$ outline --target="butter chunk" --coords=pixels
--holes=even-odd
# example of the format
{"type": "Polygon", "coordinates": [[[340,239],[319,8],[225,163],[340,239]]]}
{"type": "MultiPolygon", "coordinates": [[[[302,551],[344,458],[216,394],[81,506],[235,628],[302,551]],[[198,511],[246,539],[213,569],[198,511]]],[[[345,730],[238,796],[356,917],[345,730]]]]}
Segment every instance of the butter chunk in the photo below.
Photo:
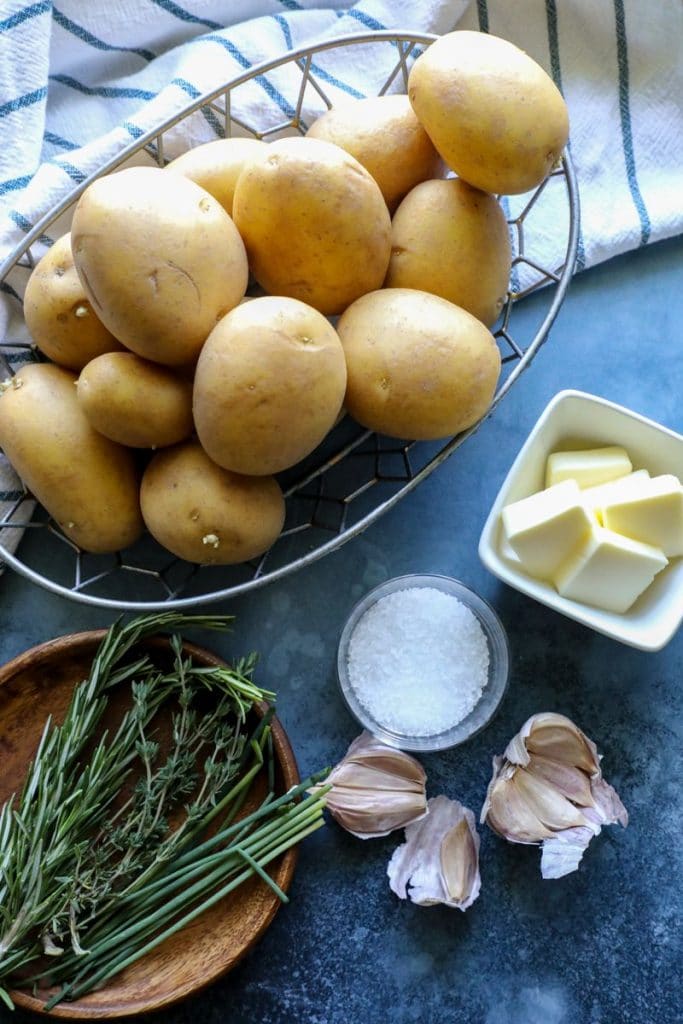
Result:
{"type": "Polygon", "coordinates": [[[667,565],[667,559],[661,550],[656,547],[636,541],[600,526],[596,523],[587,541],[557,572],[554,579],[555,586],[562,596],[611,612],[622,613],[627,611],[652,581],[657,573],[667,565]]]}
{"type": "Polygon", "coordinates": [[[597,449],[578,451],[555,452],[548,456],[546,464],[546,473],[545,484],[546,488],[568,479],[574,479],[581,488],[597,485],[629,474],[632,470],[631,460],[624,448],[617,446],[609,446],[597,449]]]}
{"type": "Polygon", "coordinates": [[[670,558],[683,554],[683,486],[673,474],[663,474],[644,482],[636,492],[620,496],[603,504],[600,513],[604,526],[633,539],[661,548],[665,555],[670,558]]]}
{"type": "Polygon", "coordinates": [[[522,566],[521,560],[511,546],[504,532],[501,537],[499,548],[500,555],[509,563],[519,568],[522,566]]]}
{"type": "Polygon", "coordinates": [[[555,572],[590,532],[593,520],[587,510],[577,483],[573,480],[567,480],[554,486],[513,503],[503,508],[502,517],[505,539],[521,561],[525,570],[538,578],[551,580],[555,572]]]}
{"type": "Polygon", "coordinates": [[[602,506],[631,493],[632,488],[635,493],[649,478],[649,472],[645,469],[641,469],[614,480],[583,489],[583,497],[589,509],[593,510],[602,526],[602,506]]]}

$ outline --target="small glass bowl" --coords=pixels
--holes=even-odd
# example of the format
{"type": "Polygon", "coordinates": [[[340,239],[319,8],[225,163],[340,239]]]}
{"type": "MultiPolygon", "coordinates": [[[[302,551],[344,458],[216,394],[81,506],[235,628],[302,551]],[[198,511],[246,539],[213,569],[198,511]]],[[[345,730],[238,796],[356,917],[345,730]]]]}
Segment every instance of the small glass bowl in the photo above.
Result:
{"type": "Polygon", "coordinates": [[[497,615],[488,603],[457,580],[441,575],[415,574],[393,578],[373,589],[354,607],[343,629],[338,648],[337,669],[341,692],[350,711],[362,726],[387,745],[408,751],[427,752],[442,750],[461,744],[485,727],[498,709],[507,687],[509,664],[509,651],[506,633],[497,615]],[[374,719],[358,698],[350,682],[347,664],[350,641],[357,624],[366,611],[380,599],[394,592],[413,588],[433,588],[455,597],[475,614],[485,634],[489,650],[489,666],[488,681],[479,700],[468,716],[456,725],[440,733],[425,735],[403,735],[385,727],[381,722],[374,719]]]}

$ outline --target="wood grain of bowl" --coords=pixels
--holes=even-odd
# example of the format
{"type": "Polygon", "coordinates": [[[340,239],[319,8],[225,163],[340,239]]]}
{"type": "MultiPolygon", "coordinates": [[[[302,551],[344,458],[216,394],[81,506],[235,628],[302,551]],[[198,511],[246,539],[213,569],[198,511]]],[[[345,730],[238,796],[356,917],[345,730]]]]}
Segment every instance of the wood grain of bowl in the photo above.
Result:
{"type": "MultiPolygon", "coordinates": [[[[49,1016],[85,1020],[118,1018],[162,1009],[206,987],[233,968],[253,948],[271,923],[281,902],[263,880],[251,879],[206,913],[96,991],[73,1002],[63,1002],[49,1011],[49,1016]]],[[[0,805],[20,787],[49,713],[58,724],[62,720],[75,685],[87,676],[94,655],[106,631],[96,630],[62,637],[27,650],[0,668],[0,805]]],[[[272,730],[276,767],[276,789],[281,793],[300,782],[295,756],[282,725],[273,717],[272,730]]],[[[288,850],[269,867],[270,875],[285,893],[291,884],[297,858],[297,847],[288,850]]],[[[33,994],[17,989],[10,993],[17,1006],[45,1015],[44,1006],[53,990],[33,994]]],[[[193,644],[185,643],[184,650],[203,666],[225,665],[219,657],[193,644]]],[[[168,641],[162,636],[145,640],[140,646],[161,662],[168,653],[168,641]]],[[[260,793],[254,784],[245,811],[255,808],[260,793]]],[[[253,713],[262,717],[266,705],[258,705],[253,713]]],[[[117,709],[105,712],[103,726],[117,709]]]]}

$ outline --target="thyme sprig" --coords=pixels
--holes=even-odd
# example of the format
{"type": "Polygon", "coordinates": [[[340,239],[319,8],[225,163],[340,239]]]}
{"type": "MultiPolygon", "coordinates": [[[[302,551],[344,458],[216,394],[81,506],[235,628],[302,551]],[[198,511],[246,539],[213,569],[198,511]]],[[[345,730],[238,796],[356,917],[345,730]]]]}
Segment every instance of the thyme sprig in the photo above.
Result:
{"type": "MultiPolygon", "coordinates": [[[[171,637],[172,667],[162,671],[145,655],[131,661],[128,655],[142,639],[161,630],[193,627],[224,630],[230,628],[232,617],[162,613],[112,625],[95,656],[89,676],[76,687],[61,727],[48,720],[21,792],[0,809],[0,983],[62,985],[55,999],[76,998],[147,952],[253,874],[259,874],[284,898],[264,869],[273,858],[321,824],[324,798],[297,800],[311,781],[276,799],[269,711],[249,737],[245,723],[254,702],[275,697],[252,682],[255,655],[240,661],[231,668],[197,666],[184,654],[180,635],[171,637]],[[129,686],[131,702],[115,732],[95,738],[113,687],[129,686]],[[235,821],[254,779],[265,767],[269,785],[261,807],[241,821],[235,821]],[[172,704],[169,751],[162,753],[154,722],[161,707],[172,704]],[[121,792],[134,773],[138,779],[124,800],[121,792]],[[206,839],[207,826],[218,821],[214,837],[206,839]]],[[[12,1004],[6,988],[0,986],[0,997],[12,1004]]]]}

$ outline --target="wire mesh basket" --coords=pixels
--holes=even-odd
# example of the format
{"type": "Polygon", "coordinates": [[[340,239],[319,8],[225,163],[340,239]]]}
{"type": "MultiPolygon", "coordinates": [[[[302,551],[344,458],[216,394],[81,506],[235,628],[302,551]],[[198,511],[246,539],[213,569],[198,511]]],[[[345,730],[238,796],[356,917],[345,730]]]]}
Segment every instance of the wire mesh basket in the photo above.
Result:
{"type": "MultiPolygon", "coordinates": [[[[345,417],[311,456],[279,478],[286,496],[286,522],[279,540],[259,559],[235,567],[188,564],[169,554],[147,535],[130,549],[111,555],[91,555],[77,548],[24,489],[0,496],[0,541],[16,531],[27,531],[16,553],[0,542],[0,559],[19,573],[53,592],[87,604],[124,610],[146,610],[180,608],[231,597],[283,577],[316,560],[358,535],[411,491],[475,432],[476,425],[443,443],[400,441],[369,432],[345,417]]],[[[304,132],[313,119],[340,100],[340,92],[374,95],[406,90],[411,61],[436,37],[428,35],[386,31],[347,36],[300,48],[254,67],[191,103],[179,114],[143,133],[87,179],[34,228],[0,268],[0,283],[12,275],[12,289],[19,298],[31,270],[52,240],[69,228],[69,212],[90,181],[127,163],[151,162],[161,166],[191,144],[208,139],[206,134],[271,139],[304,132]],[[335,69],[346,51],[352,58],[348,68],[362,67],[362,83],[341,82],[325,61],[333,53],[335,69]]],[[[576,257],[579,216],[577,187],[568,154],[534,193],[502,200],[510,230],[513,259],[508,297],[493,332],[501,349],[502,373],[491,410],[502,400],[545,341],[568,287],[576,257]],[[543,287],[542,321],[529,338],[517,334],[516,305],[523,297],[543,287]],[[562,245],[551,264],[537,253],[546,251],[549,234],[562,245]]],[[[30,341],[8,339],[0,349],[0,378],[14,372],[19,364],[36,357],[30,341]]]]}

